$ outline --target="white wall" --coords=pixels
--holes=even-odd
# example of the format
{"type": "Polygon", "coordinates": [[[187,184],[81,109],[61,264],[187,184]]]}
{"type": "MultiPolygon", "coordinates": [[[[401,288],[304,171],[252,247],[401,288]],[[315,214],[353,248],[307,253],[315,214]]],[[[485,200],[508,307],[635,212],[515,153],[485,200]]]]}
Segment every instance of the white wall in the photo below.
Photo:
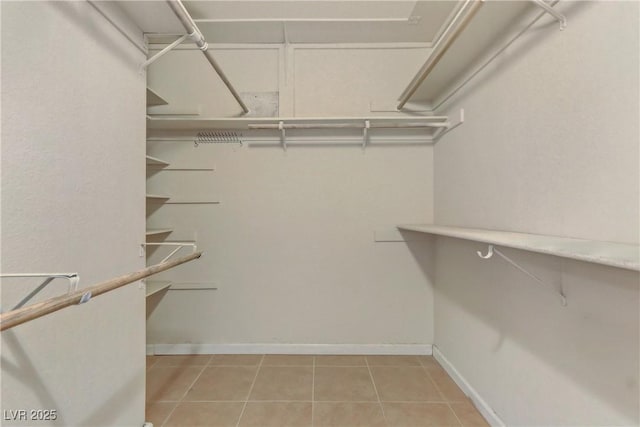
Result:
{"type": "MultiPolygon", "coordinates": [[[[79,272],[81,288],[141,268],[144,264],[137,251],[144,238],[144,139],[145,77],[136,69],[145,57],[86,2],[2,2],[2,273],[41,272],[79,272]]],[[[57,410],[56,422],[2,421],[2,425],[116,426],[140,426],[144,421],[144,376],[145,296],[137,283],[78,306],[65,309],[2,333],[2,407],[3,411],[26,409],[57,410]]],[[[2,281],[2,309],[8,310],[40,282],[34,279],[26,281],[2,281]]],[[[65,292],[67,283],[57,280],[34,300],[65,292]]]]}
{"type": "MultiPolygon", "coordinates": [[[[435,150],[435,211],[436,223],[633,243],[639,240],[639,26],[637,2],[560,2],[557,7],[567,15],[569,25],[563,32],[547,17],[477,77],[447,109],[465,108],[466,122],[439,142],[435,150]]],[[[563,283],[569,306],[561,307],[557,297],[499,259],[484,262],[474,255],[481,245],[442,237],[438,242],[436,259],[435,344],[507,425],[636,425],[640,422],[638,382],[639,350],[639,275],[633,272],[511,250],[504,251],[550,283],[563,283]]]]}
{"type": "MultiPolygon", "coordinates": [[[[166,205],[152,212],[148,221],[151,227],[175,227],[168,240],[191,238],[197,233],[198,247],[206,252],[202,261],[163,275],[178,282],[193,281],[216,282],[219,291],[169,291],[154,310],[148,321],[148,344],[194,344],[193,349],[212,349],[211,345],[234,344],[419,344],[426,348],[432,343],[433,295],[426,262],[430,253],[427,243],[413,242],[414,254],[404,242],[374,243],[374,230],[393,231],[396,224],[432,221],[433,147],[425,145],[377,145],[364,151],[358,146],[291,146],[286,153],[278,146],[200,145],[197,149],[189,139],[185,142],[163,142],[150,144],[150,153],[180,166],[215,167],[215,172],[160,171],[149,178],[149,189],[183,199],[220,199],[221,205],[166,205]]],[[[227,60],[234,55],[248,55],[248,50],[219,54],[219,60],[232,80],[242,82],[262,67],[279,81],[254,82],[254,91],[281,90],[282,109],[310,116],[369,115],[369,99],[399,94],[409,74],[424,61],[424,49],[303,49],[293,57],[279,57],[277,73],[272,70],[273,61],[259,54],[234,64],[227,60]],[[390,63],[411,63],[413,70],[399,76],[390,63]],[[345,54],[356,59],[345,65],[345,54]],[[377,88],[370,82],[388,82],[377,88]],[[336,91],[346,92],[337,100],[336,91]]],[[[150,69],[150,81],[163,86],[155,71],[168,78],[168,63],[176,60],[168,54],[150,69]]],[[[177,103],[187,101],[170,88],[177,103]]],[[[248,86],[238,83],[237,90],[243,92],[248,86]]],[[[271,54],[285,52],[263,49],[271,54]]]]}

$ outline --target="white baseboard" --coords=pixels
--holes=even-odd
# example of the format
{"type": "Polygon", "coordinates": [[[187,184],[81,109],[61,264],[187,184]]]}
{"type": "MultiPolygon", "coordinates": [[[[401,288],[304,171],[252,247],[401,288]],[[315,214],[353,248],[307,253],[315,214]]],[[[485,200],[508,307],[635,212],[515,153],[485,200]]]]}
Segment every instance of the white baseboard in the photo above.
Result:
{"type": "Polygon", "coordinates": [[[270,344],[151,344],[146,346],[146,355],[210,354],[299,354],[303,355],[314,354],[330,354],[334,355],[349,354],[378,355],[432,355],[432,344],[270,344]]]}
{"type": "Polygon", "coordinates": [[[446,358],[435,345],[432,348],[433,356],[462,390],[473,402],[476,407],[483,416],[492,427],[505,427],[506,425],[498,416],[488,404],[470,384],[464,378],[446,358]]]}

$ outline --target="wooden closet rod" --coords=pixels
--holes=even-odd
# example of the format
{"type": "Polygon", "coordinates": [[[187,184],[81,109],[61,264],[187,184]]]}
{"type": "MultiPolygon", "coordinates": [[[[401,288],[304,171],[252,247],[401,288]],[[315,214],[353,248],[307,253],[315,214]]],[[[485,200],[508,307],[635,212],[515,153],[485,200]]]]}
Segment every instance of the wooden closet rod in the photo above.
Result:
{"type": "Polygon", "coordinates": [[[151,266],[133,273],[126,274],[68,294],[56,297],[37,303],[1,314],[0,317],[0,332],[21,324],[57,311],[69,306],[87,302],[92,298],[111,291],[126,285],[193,260],[199,258],[203,252],[197,252],[187,256],[170,261],[168,261],[151,266]]]}

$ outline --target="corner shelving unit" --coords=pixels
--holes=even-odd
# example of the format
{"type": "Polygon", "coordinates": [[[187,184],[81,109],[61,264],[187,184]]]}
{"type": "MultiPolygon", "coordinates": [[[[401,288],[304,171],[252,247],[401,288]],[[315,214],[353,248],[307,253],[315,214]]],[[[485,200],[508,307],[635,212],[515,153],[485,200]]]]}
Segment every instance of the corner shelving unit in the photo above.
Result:
{"type": "MultiPolygon", "coordinates": [[[[146,281],[146,296],[147,298],[162,291],[168,289],[171,285],[171,281],[146,281]]],[[[164,238],[174,230],[170,228],[147,228],[145,235],[145,241],[149,242],[151,238],[153,242],[164,238]]],[[[159,105],[166,105],[169,103],[151,89],[147,88],[147,107],[159,105]]],[[[146,154],[146,164],[147,168],[166,168],[170,163],[163,160],[146,154]]],[[[166,195],[146,193],[146,199],[147,203],[165,203],[169,201],[170,197],[166,195]]]]}
{"type": "Polygon", "coordinates": [[[430,224],[419,224],[417,225],[398,225],[398,229],[456,238],[528,251],[614,267],[636,271],[640,271],[640,245],[552,236],[502,231],[445,226],[430,224]]]}

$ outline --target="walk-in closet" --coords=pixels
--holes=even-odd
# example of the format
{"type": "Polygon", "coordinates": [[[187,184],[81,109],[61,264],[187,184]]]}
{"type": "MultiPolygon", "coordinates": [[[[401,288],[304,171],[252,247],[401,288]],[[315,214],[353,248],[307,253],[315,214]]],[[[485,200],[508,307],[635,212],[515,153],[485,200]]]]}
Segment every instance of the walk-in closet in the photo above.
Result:
{"type": "Polygon", "coordinates": [[[21,1],[0,1],[1,74],[0,211],[0,426],[214,427],[640,426],[640,2],[616,0],[275,0],[21,1]]]}

